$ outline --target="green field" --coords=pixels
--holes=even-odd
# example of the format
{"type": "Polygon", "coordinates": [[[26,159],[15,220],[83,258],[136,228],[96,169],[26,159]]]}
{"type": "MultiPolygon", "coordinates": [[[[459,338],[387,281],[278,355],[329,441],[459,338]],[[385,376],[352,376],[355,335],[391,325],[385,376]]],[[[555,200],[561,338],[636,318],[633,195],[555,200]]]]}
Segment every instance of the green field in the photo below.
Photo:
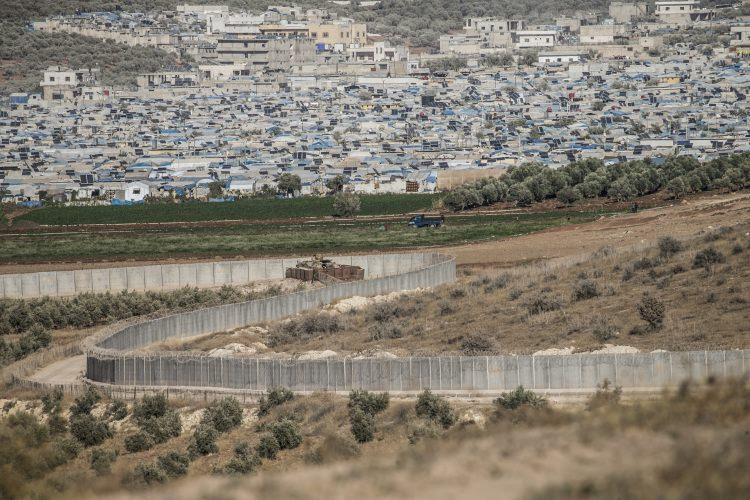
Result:
{"type": "MultiPolygon", "coordinates": [[[[15,219],[21,221],[29,221],[44,225],[63,225],[184,222],[234,220],[258,220],[285,219],[307,217],[324,217],[332,215],[333,197],[302,197],[290,199],[260,198],[241,199],[235,202],[211,203],[194,201],[180,204],[162,203],[125,206],[47,207],[32,211],[15,219]]],[[[361,210],[358,215],[363,216],[403,214],[430,208],[437,195],[431,194],[386,194],[382,195],[361,195],[361,210]]]]}
{"type": "Polygon", "coordinates": [[[348,223],[324,222],[315,223],[249,224],[213,227],[142,229],[127,231],[92,233],[76,232],[6,235],[0,239],[0,263],[69,262],[92,260],[159,259],[196,256],[209,257],[284,255],[382,250],[458,244],[524,234],[566,224],[587,222],[595,219],[606,212],[559,212],[513,215],[479,215],[449,219],[444,227],[437,229],[413,229],[406,226],[405,220],[386,224],[359,220],[348,223]]]}

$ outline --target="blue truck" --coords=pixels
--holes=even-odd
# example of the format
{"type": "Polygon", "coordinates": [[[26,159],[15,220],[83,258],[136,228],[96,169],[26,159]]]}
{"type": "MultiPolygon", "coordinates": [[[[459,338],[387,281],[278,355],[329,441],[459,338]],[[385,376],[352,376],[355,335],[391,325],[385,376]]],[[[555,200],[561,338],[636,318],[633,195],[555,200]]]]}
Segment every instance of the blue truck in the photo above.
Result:
{"type": "Polygon", "coordinates": [[[411,227],[418,228],[431,227],[435,228],[440,227],[444,224],[444,216],[440,215],[434,215],[418,214],[410,218],[408,225],[411,227]]]}

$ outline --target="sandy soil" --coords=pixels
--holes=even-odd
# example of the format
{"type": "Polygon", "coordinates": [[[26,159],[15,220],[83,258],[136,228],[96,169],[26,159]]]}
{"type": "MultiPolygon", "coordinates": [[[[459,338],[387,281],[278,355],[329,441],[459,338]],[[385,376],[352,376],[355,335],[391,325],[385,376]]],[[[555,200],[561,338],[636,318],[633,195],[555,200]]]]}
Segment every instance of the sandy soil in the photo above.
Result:
{"type": "Polygon", "coordinates": [[[638,213],[603,218],[591,223],[559,227],[533,234],[484,243],[472,244],[445,248],[445,252],[456,256],[458,264],[478,265],[487,264],[497,264],[505,266],[536,260],[570,256],[594,251],[604,246],[620,247],[657,240],[660,236],[668,234],[677,237],[692,235],[699,231],[747,221],[750,216],[750,194],[740,193],[727,195],[717,195],[684,200],[678,204],[645,210],[638,213]]]}

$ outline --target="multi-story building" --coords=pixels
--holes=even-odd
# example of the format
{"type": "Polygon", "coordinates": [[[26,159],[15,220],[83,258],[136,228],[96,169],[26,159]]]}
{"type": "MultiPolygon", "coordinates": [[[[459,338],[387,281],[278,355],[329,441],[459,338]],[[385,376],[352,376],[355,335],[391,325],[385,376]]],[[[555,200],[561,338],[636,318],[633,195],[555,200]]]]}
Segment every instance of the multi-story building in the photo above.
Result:
{"type": "Polygon", "coordinates": [[[609,44],[617,42],[625,42],[627,30],[625,25],[611,24],[603,24],[601,25],[591,25],[581,26],[580,30],[579,39],[581,44],[609,44]]]}
{"type": "Polygon", "coordinates": [[[467,31],[474,31],[482,33],[490,33],[497,32],[506,33],[515,31],[524,30],[526,25],[524,20],[513,20],[493,18],[470,18],[466,20],[464,28],[467,31]]]}
{"type": "Polygon", "coordinates": [[[347,48],[353,46],[362,46],[367,44],[367,27],[365,23],[356,23],[346,20],[323,24],[308,24],[308,30],[309,36],[316,41],[317,44],[324,44],[326,48],[347,48]]]}
{"type": "Polygon", "coordinates": [[[314,40],[304,37],[251,35],[247,36],[234,36],[226,35],[218,38],[216,50],[217,62],[224,63],[236,63],[241,62],[258,71],[266,69],[271,70],[288,70],[292,65],[316,62],[314,40]]]}
{"type": "Polygon", "coordinates": [[[56,66],[48,68],[44,73],[43,80],[39,83],[43,91],[43,99],[49,101],[72,101],[84,95],[83,89],[87,89],[86,95],[93,94],[97,84],[99,69],[83,69],[73,70],[56,66]]]}
{"type": "Polygon", "coordinates": [[[644,3],[612,2],[609,4],[609,16],[618,23],[628,23],[635,19],[646,17],[648,13],[648,5],[644,3]]]}
{"type": "Polygon", "coordinates": [[[712,20],[715,16],[715,11],[708,9],[701,9],[699,0],[670,0],[666,1],[659,1],[655,2],[655,14],[662,22],[671,24],[688,25],[694,22],[712,20]]]}

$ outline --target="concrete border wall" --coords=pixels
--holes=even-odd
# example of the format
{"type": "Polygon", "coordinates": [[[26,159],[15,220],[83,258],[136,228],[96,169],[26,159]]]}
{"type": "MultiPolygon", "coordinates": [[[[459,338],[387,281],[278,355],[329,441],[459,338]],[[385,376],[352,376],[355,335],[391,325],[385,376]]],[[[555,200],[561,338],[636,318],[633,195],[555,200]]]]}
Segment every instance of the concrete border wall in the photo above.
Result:
{"type": "MultiPolygon", "coordinates": [[[[287,258],[152,265],[148,266],[124,267],[0,275],[0,298],[30,299],[46,296],[55,297],[91,293],[119,292],[123,290],[140,291],[165,291],[188,287],[211,288],[226,285],[242,285],[256,281],[284,278],[284,270],[310,257],[292,257],[287,258]]],[[[400,254],[328,256],[341,264],[357,265],[364,268],[366,279],[419,268],[425,264],[424,257],[431,258],[436,254],[405,253],[400,254]]]]}
{"type": "MultiPolygon", "coordinates": [[[[210,357],[202,353],[160,352],[137,352],[143,347],[170,339],[181,339],[233,329],[259,322],[278,319],[355,295],[368,296],[450,283],[455,280],[455,261],[445,255],[427,253],[340,257],[335,260],[365,267],[367,280],[336,284],[323,288],[242,303],[207,308],[150,320],[112,325],[87,341],[84,347],[87,357],[86,375],[89,381],[114,387],[202,389],[206,390],[256,392],[279,386],[302,392],[365,389],[374,391],[415,392],[428,388],[443,392],[508,391],[521,385],[539,391],[593,390],[606,380],[627,389],[674,386],[686,379],[702,379],[709,376],[742,376],[750,371],[750,350],[642,353],[636,354],[584,354],[561,356],[414,357],[391,359],[362,359],[332,358],[321,360],[268,359],[238,356],[210,357]]],[[[286,263],[278,261],[274,265],[282,270],[286,263]]]]}

